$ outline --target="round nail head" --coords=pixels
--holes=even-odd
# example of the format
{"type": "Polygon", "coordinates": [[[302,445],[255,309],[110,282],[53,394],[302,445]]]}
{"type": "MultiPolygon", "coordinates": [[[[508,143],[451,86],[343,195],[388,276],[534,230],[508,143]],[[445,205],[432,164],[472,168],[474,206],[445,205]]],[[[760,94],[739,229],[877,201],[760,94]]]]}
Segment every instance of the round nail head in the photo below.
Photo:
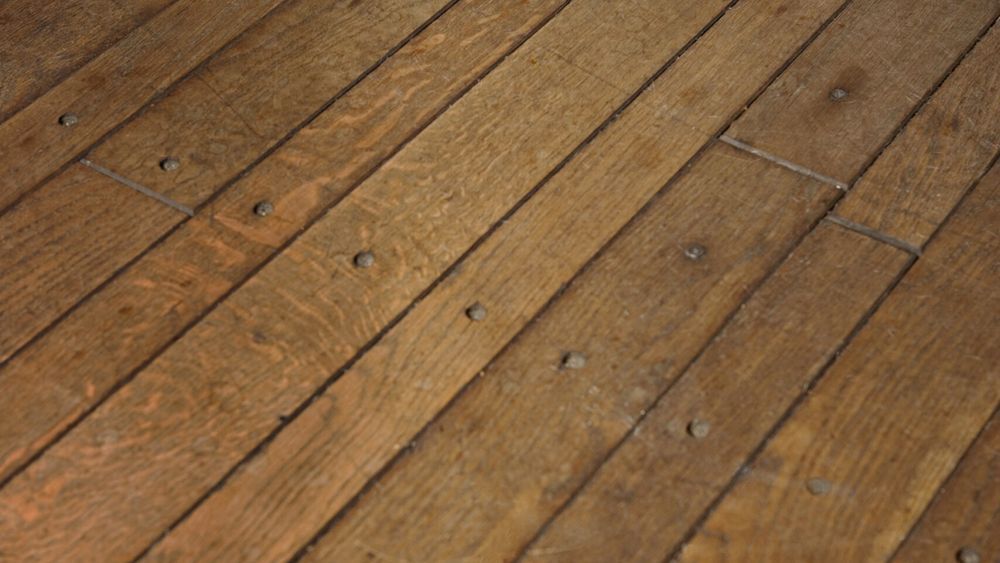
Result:
{"type": "Polygon", "coordinates": [[[695,419],[688,424],[687,429],[690,436],[697,439],[703,439],[707,437],[710,431],[711,425],[706,421],[695,419]]]}
{"type": "Polygon", "coordinates": [[[180,166],[180,161],[176,158],[172,157],[168,157],[161,160],[159,165],[162,170],[167,172],[176,171],[180,166]]]}
{"type": "Polygon", "coordinates": [[[483,321],[486,317],[487,311],[485,307],[481,303],[477,302],[472,305],[466,309],[466,314],[469,319],[475,321],[483,321]]]}
{"type": "Polygon", "coordinates": [[[354,259],[354,263],[356,267],[361,268],[370,268],[374,264],[375,258],[372,252],[368,251],[363,251],[355,255],[354,259]]]}
{"type": "Polygon", "coordinates": [[[699,260],[704,257],[707,252],[706,248],[699,244],[694,244],[687,247],[684,252],[686,257],[692,260],[699,260]]]}
{"type": "Polygon", "coordinates": [[[967,546],[960,549],[957,554],[957,560],[961,563],[981,563],[981,555],[975,548],[967,546]]]}
{"type": "Polygon", "coordinates": [[[842,88],[837,87],[837,88],[832,89],[829,96],[832,101],[842,101],[848,97],[848,91],[842,88]]]}
{"type": "Polygon", "coordinates": [[[254,206],[254,213],[261,217],[266,217],[274,212],[274,206],[271,202],[267,201],[261,201],[254,206]]]}
{"type": "Polygon", "coordinates": [[[807,481],[806,486],[810,493],[817,496],[825,495],[831,491],[832,487],[831,483],[825,479],[821,478],[812,478],[807,481]]]}
{"type": "Polygon", "coordinates": [[[563,356],[561,366],[566,369],[582,369],[586,364],[586,357],[580,352],[573,351],[567,353],[563,356]]]}
{"type": "Polygon", "coordinates": [[[80,121],[77,115],[72,113],[67,113],[60,116],[59,120],[59,124],[65,127],[71,127],[75,125],[80,121]]]}

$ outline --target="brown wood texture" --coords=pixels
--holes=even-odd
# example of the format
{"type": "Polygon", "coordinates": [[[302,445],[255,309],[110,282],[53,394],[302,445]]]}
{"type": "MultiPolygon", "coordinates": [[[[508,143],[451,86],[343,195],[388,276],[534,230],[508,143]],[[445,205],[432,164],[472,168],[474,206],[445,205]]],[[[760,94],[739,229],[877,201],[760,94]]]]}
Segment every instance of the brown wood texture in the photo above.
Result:
{"type": "Polygon", "coordinates": [[[995,337],[1000,310],[1000,296],[995,289],[1000,238],[994,228],[1000,220],[1000,173],[992,173],[965,201],[930,244],[924,254],[810,394],[751,465],[749,473],[724,498],[682,553],[682,560],[698,561],[769,560],[882,560],[891,555],[1000,402],[1000,350],[995,337]]]}
{"type": "Polygon", "coordinates": [[[936,0],[855,0],[830,27],[728,132],[730,136],[772,154],[844,183],[851,182],[905,118],[962,53],[971,46],[983,29],[994,21],[1000,11],[1000,0],[972,0],[957,10],[953,4],[936,0]],[[832,91],[838,88],[846,90],[847,96],[839,100],[832,99],[832,91]]]}
{"type": "Polygon", "coordinates": [[[0,169],[6,171],[0,177],[0,209],[4,209],[37,184],[58,170],[190,70],[277,6],[283,0],[242,0],[235,2],[214,2],[202,0],[178,0],[68,77],[22,110],[0,125],[0,144],[5,148],[0,154],[0,169]],[[67,113],[78,115],[79,122],[71,127],[62,126],[58,118],[67,113]]]}
{"type": "MultiPolygon", "coordinates": [[[[686,2],[668,7],[637,0],[611,9],[595,0],[573,3],[355,191],[126,386],[0,492],[0,506],[13,524],[0,529],[0,552],[36,552],[45,557],[101,552],[113,558],[137,553],[278,424],[278,417],[294,408],[395,315],[614,111],[625,99],[721,10],[723,2],[686,2]],[[379,267],[357,271],[350,263],[360,248],[374,248],[379,267]],[[100,456],[100,464],[80,463],[88,454],[100,456]],[[142,507],[142,511],[121,512],[122,503],[142,507]]],[[[279,222],[283,217],[273,215],[263,222],[279,222]]]]}
{"type": "Polygon", "coordinates": [[[81,65],[85,63],[168,6],[174,0],[142,0],[123,3],[111,0],[9,0],[0,4],[0,55],[0,124],[81,65]]]}
{"type": "MultiPolygon", "coordinates": [[[[311,560],[361,560],[369,553],[406,560],[510,560],[588,472],[628,430],[649,403],[692,357],[731,312],[833,201],[835,190],[722,144],[716,145],[605,252],[538,321],[529,327],[428,431],[415,447],[311,552],[311,560]],[[583,369],[560,368],[561,357],[571,350],[586,355],[583,369]],[[708,252],[697,261],[684,254],[692,244],[701,244],[708,252]],[[462,538],[452,543],[439,538],[462,538]]],[[[392,396],[366,398],[362,391],[366,381],[392,379],[400,368],[394,363],[379,365],[368,356],[330,390],[327,409],[337,424],[321,424],[321,407],[314,410],[310,432],[300,432],[294,423],[264,456],[284,460],[278,449],[312,444],[312,451],[330,461],[312,466],[332,469],[331,478],[348,470],[340,464],[369,465],[371,440],[361,440],[375,427],[396,427],[428,398],[420,383],[446,375],[444,361],[431,362],[402,381],[392,396]],[[361,413],[388,411],[400,414],[382,422],[361,413]],[[354,440],[337,437],[329,430],[347,424],[354,440]]],[[[489,353],[467,367],[451,360],[471,376],[493,354],[489,353]]],[[[476,284],[462,284],[471,299],[476,284]]],[[[258,464],[250,463],[245,472],[252,475],[258,464]]]]}
{"type": "Polygon", "coordinates": [[[956,472],[942,488],[938,496],[896,555],[892,560],[919,562],[931,560],[948,561],[963,550],[973,550],[984,563],[1000,559],[1000,453],[1000,417],[995,413],[993,418],[961,462],[956,472]]]}
{"type": "Polygon", "coordinates": [[[744,462],[810,382],[815,378],[910,260],[909,254],[829,223],[821,224],[762,286],[690,368],[684,372],[620,448],[525,553],[528,561],[645,561],[665,559],[740,469],[744,462]],[[708,423],[708,435],[698,439],[690,434],[693,421],[708,423]]]}
{"type": "Polygon", "coordinates": [[[876,230],[918,248],[922,247],[974,181],[985,172],[1000,150],[1000,64],[1000,28],[994,25],[929,102],[837,207],[836,212],[840,217],[876,230]]]}
{"type": "Polygon", "coordinates": [[[0,426],[0,475],[6,476],[39,450],[236,285],[285,242],[429,121],[448,101],[560,6],[558,0],[509,8],[503,0],[455,7],[237,184],[222,194],[205,212],[195,217],[32,345],[0,369],[0,411],[11,414],[5,424],[0,426]],[[256,202],[271,198],[278,204],[273,218],[264,222],[250,212],[256,202]]]}

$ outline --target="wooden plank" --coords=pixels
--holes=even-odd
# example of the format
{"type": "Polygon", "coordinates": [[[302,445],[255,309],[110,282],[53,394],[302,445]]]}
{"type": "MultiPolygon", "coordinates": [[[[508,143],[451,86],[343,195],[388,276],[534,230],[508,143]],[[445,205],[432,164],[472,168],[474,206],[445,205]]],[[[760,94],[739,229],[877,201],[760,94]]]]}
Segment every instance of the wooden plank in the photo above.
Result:
{"type": "Polygon", "coordinates": [[[0,123],[56,84],[68,74],[110,46],[170,4],[172,0],[143,0],[120,4],[111,0],[61,0],[54,2],[34,0],[9,0],[0,4],[0,36],[5,38],[0,45],[0,123]]]}
{"type": "MultiPolygon", "coordinates": [[[[57,178],[29,196],[0,218],[0,345],[0,359],[4,359],[31,335],[25,328],[37,330],[74,303],[78,296],[90,291],[133,256],[154,242],[165,231],[182,220],[184,215],[162,204],[80,164],[75,164],[57,178]],[[130,213],[119,213],[122,206],[129,209],[130,213]]],[[[6,400],[19,401],[21,397],[13,396],[6,400]]],[[[22,408],[34,408],[34,404],[25,404],[22,408]]],[[[33,384],[39,384],[37,374],[33,384]]]]}
{"type": "Polygon", "coordinates": [[[1000,58],[1000,28],[994,26],[928,103],[837,207],[836,212],[840,217],[879,231],[917,248],[922,247],[975,180],[984,174],[1000,149],[1000,68],[995,62],[1000,58]]]}
{"type": "Polygon", "coordinates": [[[300,0],[281,7],[248,31],[177,88],[91,152],[88,158],[194,209],[338,94],[421,25],[449,3],[445,0],[384,0],[350,3],[325,0],[300,0]],[[159,164],[166,157],[178,158],[181,168],[166,173],[159,164]]]}
{"type": "Polygon", "coordinates": [[[943,487],[931,507],[892,560],[917,562],[933,560],[947,561],[953,559],[960,553],[976,553],[983,562],[996,561],[1000,556],[1000,482],[997,478],[1000,473],[1000,418],[996,414],[961,462],[956,472],[943,487]]]}
{"type": "Polygon", "coordinates": [[[144,25],[138,28],[25,108],[0,125],[0,143],[5,149],[0,155],[0,168],[6,172],[0,177],[0,209],[4,209],[80,153],[207,57],[277,6],[283,0],[242,0],[238,2],[209,2],[202,0],[177,0],[144,25]],[[78,116],[79,122],[70,127],[60,125],[59,118],[68,112],[78,116]]]}
{"type": "Polygon", "coordinates": [[[858,0],[850,5],[833,24],[733,126],[727,134],[752,146],[842,182],[850,182],[874,156],[912,109],[943,76],[949,67],[974,41],[980,32],[997,17],[1000,0],[972,0],[959,6],[934,0],[858,0]],[[844,89],[846,97],[834,100],[833,90],[844,89]]]}
{"type": "MultiPolygon", "coordinates": [[[[333,6],[326,0],[301,0],[288,5],[248,32],[203,69],[208,77],[228,77],[225,83],[197,77],[176,88],[171,96],[101,145],[91,156],[98,164],[176,200],[174,191],[162,191],[162,182],[152,181],[158,177],[179,178],[183,190],[197,192],[179,202],[193,209],[315,111],[334,93],[346,86],[445,4],[445,0],[379,0],[348,8],[339,3],[333,6]],[[183,160],[182,170],[166,173],[159,164],[166,155],[182,155],[157,147],[166,139],[189,139],[184,146],[193,148],[195,158],[183,160]],[[247,119],[236,116],[229,107],[234,104],[249,115],[267,113],[269,128],[249,128],[247,119]],[[220,96],[252,90],[258,97],[226,101],[220,96]],[[142,168],[123,166],[119,156],[138,157],[142,168]],[[296,92],[296,103],[286,103],[276,90],[296,92]],[[205,147],[223,146],[220,153],[198,153],[205,147]],[[218,117],[229,115],[228,126],[219,127],[218,117]],[[279,110],[272,108],[272,98],[283,107],[279,110]],[[331,27],[339,33],[323,34],[331,27]],[[152,153],[151,161],[140,162],[152,153]]],[[[114,269],[78,269],[74,261],[48,260],[55,252],[64,255],[87,254],[91,260],[124,265],[143,249],[132,244],[96,244],[87,237],[66,237],[59,248],[49,247],[45,238],[24,239],[0,260],[0,281],[9,264],[38,259],[46,261],[46,284],[17,284],[19,291],[14,299],[0,300],[0,316],[16,320],[0,331],[0,362],[7,358],[102,282],[114,269]],[[26,306],[34,310],[32,315],[18,315],[26,306]],[[60,283],[70,279],[74,285],[60,283]]],[[[72,207],[77,194],[57,188],[22,202],[22,216],[49,217],[45,209],[72,207]]],[[[113,207],[118,214],[143,218],[147,203],[130,198],[113,207]]],[[[58,228],[85,231],[98,217],[79,214],[64,218],[58,228]]],[[[161,231],[147,241],[151,243],[177,222],[159,223],[161,231]]],[[[111,235],[128,239],[134,235],[126,229],[111,235]]],[[[0,216],[0,232],[6,229],[4,216],[0,216]]],[[[193,154],[185,150],[182,159],[193,154]]],[[[154,222],[146,226],[151,234],[154,222]]]]}
{"type": "Polygon", "coordinates": [[[0,476],[7,477],[167,343],[242,280],[279,247],[359,181],[400,144],[427,124],[445,104],[556,9],[561,0],[518,5],[518,10],[499,0],[486,4],[456,6],[241,181],[221,195],[206,212],[185,223],[148,254],[0,370],[0,412],[11,413],[0,429],[0,476]],[[249,212],[257,201],[278,196],[275,220],[261,221],[249,212]]]}
{"type": "Polygon", "coordinates": [[[1000,238],[994,229],[1000,219],[1000,168],[995,167],[992,177],[980,184],[928,247],[925,253],[798,409],[771,440],[752,465],[749,473],[728,493],[682,553],[682,558],[694,561],[739,560],[759,561],[794,560],[882,561],[894,551],[1000,401],[1000,352],[995,337],[1000,311],[1000,295],[994,289],[1000,238]]]}
{"type": "MultiPolygon", "coordinates": [[[[636,417],[724,322],[727,316],[835,199],[835,190],[722,144],[715,145],[664,197],[660,198],[592,265],[540,319],[536,320],[434,424],[409,455],[378,483],[310,553],[311,561],[361,560],[371,552],[393,560],[511,560],[552,512],[635,421],[636,417]],[[581,369],[560,368],[560,360],[569,350],[583,353],[587,364],[581,369]],[[684,255],[692,244],[701,244],[708,252],[697,261],[684,255]]],[[[398,427],[420,428],[428,418],[409,421],[438,391],[421,391],[421,384],[438,388],[461,373],[463,384],[505,344],[499,341],[480,354],[483,337],[452,329],[444,336],[432,334],[441,349],[460,349],[478,360],[466,366],[441,352],[438,361],[421,360],[419,369],[406,369],[390,352],[429,348],[426,338],[386,339],[387,351],[374,350],[330,389],[330,396],[296,422],[239,476],[242,481],[257,481],[253,474],[270,463],[301,479],[308,466],[316,477],[342,482],[346,474],[375,466],[370,437],[391,433],[400,444],[413,439],[398,427]],[[361,387],[391,382],[392,391],[368,398],[361,387]],[[313,464],[286,463],[306,458],[294,453],[296,445],[313,457],[313,464]]],[[[516,289],[494,290],[530,271],[530,263],[504,271],[485,271],[473,261],[465,284],[445,287],[440,299],[460,291],[462,299],[447,299],[456,305],[477,298],[504,308],[516,289]]],[[[431,322],[416,323],[426,300],[398,328],[430,332],[431,322]]],[[[438,312],[446,304],[431,296],[438,312]]],[[[276,478],[286,488],[293,479],[276,478]]]]}
{"type": "MultiPolygon", "coordinates": [[[[563,561],[627,561],[660,560],[666,557],[735,475],[752,452],[811,381],[833,357],[852,330],[909,262],[909,254],[829,223],[821,224],[757,292],[655,407],[600,470],[526,552],[526,560],[563,561]],[[695,440],[690,425],[696,420],[708,424],[708,436],[695,440]]],[[[545,439],[545,447],[557,447],[553,437],[545,439]]],[[[548,397],[551,404],[566,402],[566,398],[548,397]]]]}
{"type": "MultiPolygon", "coordinates": [[[[652,0],[637,0],[608,9],[606,3],[590,0],[573,3],[345,199],[116,394],[0,492],[0,506],[14,514],[14,523],[0,530],[0,552],[38,552],[44,557],[99,552],[108,557],[135,555],[280,423],[278,416],[289,412],[405,307],[452,262],[591,133],[645,80],[723,7],[723,2],[688,1],[665,8],[652,0]],[[373,248],[379,260],[376,268],[356,270],[351,259],[362,248],[373,248]],[[600,65],[582,70],[576,65],[594,51],[605,53],[600,65]],[[140,503],[142,511],[122,510],[140,503]]],[[[276,207],[295,216],[287,200],[276,199],[276,207]]],[[[260,223],[280,223],[287,217],[277,212],[260,223]]]]}

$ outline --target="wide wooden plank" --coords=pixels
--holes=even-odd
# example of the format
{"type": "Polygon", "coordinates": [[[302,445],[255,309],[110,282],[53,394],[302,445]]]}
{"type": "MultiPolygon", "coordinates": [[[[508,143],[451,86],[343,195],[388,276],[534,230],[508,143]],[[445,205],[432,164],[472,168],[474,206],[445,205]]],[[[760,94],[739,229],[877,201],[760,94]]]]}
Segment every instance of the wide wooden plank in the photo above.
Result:
{"type": "Polygon", "coordinates": [[[222,186],[327,103],[449,2],[445,0],[382,0],[350,3],[325,0],[298,0],[281,7],[237,39],[185,82],[90,153],[87,157],[191,208],[196,208],[222,186]],[[180,167],[167,173],[160,164],[167,157],[178,159],[180,167]]]}
{"type": "Polygon", "coordinates": [[[5,148],[0,154],[0,210],[4,209],[26,192],[59,169],[207,57],[277,6],[283,0],[241,0],[237,2],[216,2],[201,0],[177,0],[145,24],[132,32],[22,110],[0,125],[0,144],[5,148]],[[60,115],[74,114],[79,120],[71,128],[60,124],[60,115]]]}
{"type": "MultiPolygon", "coordinates": [[[[728,315],[834,200],[835,190],[724,145],[716,145],[664,196],[658,199],[554,305],[510,346],[416,444],[416,451],[401,460],[313,549],[311,561],[362,560],[369,552],[407,560],[512,560],[537,529],[631,426],[642,411],[720,326],[728,315]],[[560,365],[571,350],[584,355],[585,366],[575,369],[560,365]],[[708,250],[700,259],[691,259],[686,253],[695,243],[708,250]]],[[[341,481],[345,472],[373,465],[365,437],[392,432],[435,394],[420,390],[423,382],[454,378],[443,359],[396,378],[400,368],[389,353],[367,356],[329,391],[327,416],[338,422],[322,425],[322,408],[314,409],[311,434],[296,432],[296,423],[263,455],[277,465],[291,456],[295,444],[323,461],[320,476],[341,481]],[[394,392],[365,398],[362,385],[392,380],[394,392]],[[353,440],[329,432],[338,426],[353,440]]],[[[490,290],[489,271],[469,267],[471,278],[460,288],[467,300],[490,290]]],[[[477,353],[480,338],[452,335],[449,340],[463,343],[466,353],[477,353]]],[[[479,357],[478,370],[503,343],[479,357]]],[[[263,463],[250,463],[244,474],[253,474],[263,463]]],[[[502,295],[501,308],[512,296],[502,295]]]]}
{"type": "Polygon", "coordinates": [[[170,4],[172,0],[140,0],[124,3],[107,0],[9,0],[0,4],[0,37],[5,38],[0,44],[0,123],[56,84],[68,74],[110,46],[170,4]]]}
{"type": "MultiPolygon", "coordinates": [[[[152,181],[155,177],[181,178],[182,191],[198,190],[178,202],[184,207],[194,208],[319,108],[335,92],[339,91],[447,3],[443,0],[380,0],[346,7],[341,3],[330,4],[327,0],[301,0],[281,8],[235,42],[203,69],[203,74],[184,82],[172,95],[104,143],[89,158],[101,166],[175,199],[175,193],[152,181]],[[234,115],[231,105],[247,115],[268,115],[268,127],[249,127],[247,119],[234,115]],[[164,152],[160,145],[166,138],[183,140],[194,151],[164,152]],[[159,164],[168,154],[181,157],[181,169],[167,172],[159,164]],[[221,97],[243,91],[255,92],[254,98],[225,100],[221,97]],[[139,159],[141,168],[123,166],[120,155],[139,159]],[[200,76],[227,77],[227,82],[215,84],[200,76]],[[295,92],[295,103],[285,101],[288,91],[295,92]],[[157,151],[148,162],[140,162],[152,151],[157,151]],[[323,33],[332,27],[339,33],[323,33]]],[[[0,332],[0,362],[4,360],[103,281],[113,269],[79,269],[74,262],[52,259],[54,255],[86,254],[93,260],[122,265],[143,249],[132,244],[98,244],[86,237],[66,237],[58,248],[48,245],[44,238],[25,239],[8,254],[0,256],[0,277],[11,263],[25,262],[26,257],[47,262],[46,284],[20,283],[16,300],[0,300],[0,317],[9,316],[17,321],[0,332]],[[36,313],[28,317],[15,315],[28,303],[36,313]],[[71,278],[75,286],[58,283],[71,278]]],[[[41,189],[46,194],[21,203],[24,216],[47,217],[45,208],[71,208],[77,195],[70,191],[41,189]]],[[[84,231],[100,217],[80,214],[60,218],[59,229],[84,231]]],[[[143,217],[148,202],[124,200],[111,208],[120,215],[143,217]]],[[[142,240],[153,241],[175,223],[161,224],[159,234],[142,240]]],[[[113,235],[122,238],[134,237],[128,229],[113,235]]],[[[0,233],[7,219],[0,215],[0,233]]],[[[146,225],[151,233],[156,221],[146,225]]]]}
{"type": "MultiPolygon", "coordinates": [[[[74,303],[79,296],[91,290],[135,255],[184,218],[183,214],[162,204],[80,164],[75,164],[53,181],[27,197],[0,218],[0,360],[6,359],[12,351],[32,334],[27,328],[37,330],[74,303]],[[121,206],[130,209],[129,213],[120,213],[121,206]]],[[[32,381],[36,385],[40,384],[37,372],[32,381]]],[[[22,397],[13,396],[4,400],[17,401],[22,397]]],[[[36,407],[30,403],[21,408],[28,409],[36,407]]],[[[5,419],[13,413],[6,410],[5,419]]]]}
{"type": "MultiPolygon", "coordinates": [[[[829,223],[822,223],[755,294],[697,360],[639,424],[625,442],[526,552],[526,560],[563,561],[661,561],[674,549],[712,501],[721,493],[764,437],[842,345],[848,335],[911,260],[907,253],[829,223]],[[695,438],[691,432],[704,429],[708,435],[695,438]]],[[[568,403],[566,398],[548,397],[551,403],[568,403]]]]}
{"type": "MultiPolygon", "coordinates": [[[[0,506],[14,514],[14,523],[0,530],[0,552],[38,552],[43,559],[96,551],[112,557],[134,555],[279,424],[279,415],[290,412],[361,347],[612,114],[625,99],[722,9],[724,2],[689,1],[665,7],[652,0],[635,0],[609,8],[601,1],[574,2],[332,210],[101,407],[0,492],[0,506]],[[364,248],[374,249],[378,267],[357,270],[351,258],[364,248]],[[593,51],[606,55],[585,71],[576,64],[593,58],[593,51]],[[122,510],[141,503],[142,511],[122,510]]],[[[285,217],[276,213],[257,223],[281,222],[285,217]]],[[[275,208],[296,212],[280,199],[275,208]]]]}
{"type": "Polygon", "coordinates": [[[837,20],[749,110],[726,134],[742,142],[844,183],[852,181],[917,104],[1000,11],[1000,0],[973,0],[957,5],[937,0],[856,0],[840,15],[837,20]]]}
{"type": "Polygon", "coordinates": [[[1000,27],[994,25],[929,102],[837,207],[836,212],[840,217],[883,233],[917,248],[922,247],[975,180],[985,172],[1000,149],[1000,67],[1000,27]]]}
{"type": "Polygon", "coordinates": [[[745,476],[724,498],[682,553],[682,559],[694,561],[725,561],[818,560],[859,561],[882,560],[891,555],[1000,402],[1000,350],[995,337],[1000,317],[1000,295],[995,290],[997,260],[1000,255],[1000,237],[994,228],[1000,220],[1000,167],[981,183],[929,245],[925,253],[797,410],[768,443],[745,476]]]}
{"type": "Polygon", "coordinates": [[[0,411],[11,414],[0,429],[0,476],[6,477],[88,409],[261,264],[276,249],[364,177],[491,64],[554,12],[562,0],[534,3],[513,9],[504,1],[456,6],[235,186],[213,202],[211,208],[182,225],[162,243],[0,370],[0,411]],[[256,202],[272,197],[278,205],[272,220],[262,221],[250,212],[256,202]]]}
{"type": "Polygon", "coordinates": [[[994,414],[993,418],[968,452],[955,473],[944,486],[928,511],[892,560],[919,562],[932,560],[947,561],[962,553],[979,555],[979,561],[988,562],[1000,559],[1000,481],[997,477],[1000,473],[1000,416],[994,414]]]}

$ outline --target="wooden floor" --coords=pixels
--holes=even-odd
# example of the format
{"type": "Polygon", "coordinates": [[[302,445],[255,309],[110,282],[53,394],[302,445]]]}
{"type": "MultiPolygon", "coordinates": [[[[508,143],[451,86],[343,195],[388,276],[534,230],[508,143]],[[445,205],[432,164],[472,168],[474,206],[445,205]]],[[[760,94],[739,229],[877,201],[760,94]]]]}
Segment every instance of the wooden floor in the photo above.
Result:
{"type": "Polygon", "coordinates": [[[0,15],[0,561],[750,561],[1000,561],[1000,28],[1000,0],[230,0],[5,0],[0,15]]]}

